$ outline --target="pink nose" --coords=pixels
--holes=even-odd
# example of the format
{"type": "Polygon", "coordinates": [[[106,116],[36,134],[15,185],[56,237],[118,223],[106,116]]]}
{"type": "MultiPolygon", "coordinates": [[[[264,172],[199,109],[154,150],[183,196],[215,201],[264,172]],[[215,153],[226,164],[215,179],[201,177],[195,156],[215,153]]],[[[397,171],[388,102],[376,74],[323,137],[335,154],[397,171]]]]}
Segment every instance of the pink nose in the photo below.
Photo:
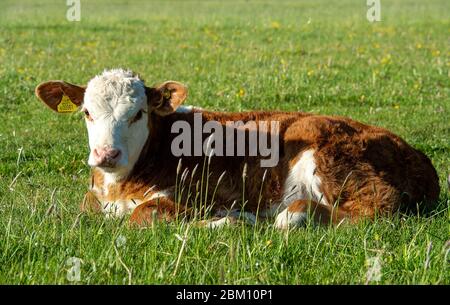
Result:
{"type": "Polygon", "coordinates": [[[119,149],[109,148],[95,148],[93,152],[94,159],[97,163],[96,166],[103,167],[115,167],[115,166],[118,161],[121,154],[121,152],[119,149]]]}

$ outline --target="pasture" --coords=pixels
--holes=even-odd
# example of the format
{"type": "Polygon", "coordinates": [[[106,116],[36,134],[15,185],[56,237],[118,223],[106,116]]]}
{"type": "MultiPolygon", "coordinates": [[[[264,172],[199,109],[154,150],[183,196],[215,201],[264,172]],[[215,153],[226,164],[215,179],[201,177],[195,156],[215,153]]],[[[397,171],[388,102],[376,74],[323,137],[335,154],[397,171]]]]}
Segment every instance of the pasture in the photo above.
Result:
{"type": "Polygon", "coordinates": [[[5,1],[0,4],[0,284],[11,284],[289,284],[450,284],[450,199],[446,179],[450,172],[449,17],[450,3],[445,0],[413,0],[381,1],[381,21],[371,23],[366,19],[367,1],[292,1],[81,1],[81,21],[68,22],[66,1],[5,1]],[[362,122],[388,128],[430,157],[439,174],[441,186],[440,206],[432,215],[396,216],[358,224],[335,227],[307,226],[301,229],[279,231],[269,222],[212,230],[191,227],[184,223],[160,224],[148,229],[129,229],[126,219],[111,220],[79,213],[79,205],[89,185],[88,142],[82,114],[55,115],[34,97],[35,85],[50,79],[62,79],[75,84],[84,84],[104,68],[124,67],[137,71],[149,85],[169,79],[181,81],[189,86],[188,104],[222,111],[273,110],[299,111],[348,116],[362,122]],[[73,272],[79,262],[79,277],[73,272]]]}

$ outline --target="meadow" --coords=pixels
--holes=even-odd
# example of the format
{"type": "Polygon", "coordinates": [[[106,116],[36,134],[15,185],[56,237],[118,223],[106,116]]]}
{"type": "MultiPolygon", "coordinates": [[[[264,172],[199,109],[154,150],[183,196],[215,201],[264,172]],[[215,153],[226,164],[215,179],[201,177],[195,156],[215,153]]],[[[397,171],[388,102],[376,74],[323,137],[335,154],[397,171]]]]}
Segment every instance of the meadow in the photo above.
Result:
{"type": "Polygon", "coordinates": [[[381,1],[381,21],[370,23],[366,17],[366,0],[244,1],[81,1],[81,21],[70,22],[66,18],[67,6],[64,1],[5,1],[0,2],[0,284],[332,284],[450,284],[450,197],[446,181],[450,169],[449,28],[450,1],[444,0],[413,0],[381,1]],[[305,228],[286,231],[275,230],[271,222],[213,230],[189,227],[186,223],[159,224],[151,229],[129,229],[126,219],[107,220],[102,217],[81,215],[78,208],[89,183],[87,134],[81,114],[55,115],[33,96],[36,85],[51,78],[82,85],[104,68],[128,67],[137,72],[150,84],[170,79],[181,81],[189,86],[188,104],[224,111],[240,111],[256,109],[299,111],[348,116],[362,122],[388,128],[428,155],[437,169],[441,183],[440,206],[430,215],[396,216],[350,226],[319,227],[308,224],[305,228]]]}

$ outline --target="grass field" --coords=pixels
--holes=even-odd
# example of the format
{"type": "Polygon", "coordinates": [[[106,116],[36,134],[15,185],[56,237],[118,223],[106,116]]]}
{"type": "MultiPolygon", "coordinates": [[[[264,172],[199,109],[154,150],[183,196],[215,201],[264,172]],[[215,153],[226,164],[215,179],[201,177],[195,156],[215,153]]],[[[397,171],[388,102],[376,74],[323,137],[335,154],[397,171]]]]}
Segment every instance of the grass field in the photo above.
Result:
{"type": "Polygon", "coordinates": [[[380,22],[368,23],[366,1],[116,1],[81,1],[81,22],[66,21],[66,1],[7,1],[0,4],[0,284],[66,283],[125,284],[161,283],[222,284],[344,284],[450,284],[450,199],[445,180],[450,171],[449,28],[450,1],[446,0],[382,1],[380,22]],[[428,155],[437,169],[441,182],[440,208],[431,217],[398,215],[393,218],[335,228],[307,226],[303,229],[280,232],[269,223],[213,231],[196,228],[187,229],[186,224],[161,224],[153,229],[137,230],[126,227],[126,220],[109,220],[79,214],[78,206],[88,186],[89,168],[86,163],[88,153],[87,136],[81,114],[55,115],[34,97],[34,88],[40,82],[56,78],[83,85],[93,76],[110,67],[127,67],[139,72],[149,84],[171,79],[186,83],[191,91],[187,103],[216,110],[237,111],[256,109],[274,109],[344,115],[368,123],[388,128],[428,155]],[[80,259],[80,281],[73,281],[74,262],[71,257],[80,259]],[[178,237],[186,235],[185,248],[178,237]]]}

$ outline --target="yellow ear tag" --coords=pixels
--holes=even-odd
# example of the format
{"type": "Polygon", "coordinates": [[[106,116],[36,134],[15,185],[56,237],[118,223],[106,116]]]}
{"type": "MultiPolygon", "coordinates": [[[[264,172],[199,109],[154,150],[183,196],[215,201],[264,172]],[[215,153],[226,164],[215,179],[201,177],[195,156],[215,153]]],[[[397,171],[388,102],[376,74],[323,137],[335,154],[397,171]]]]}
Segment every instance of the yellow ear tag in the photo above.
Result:
{"type": "Polygon", "coordinates": [[[163,96],[165,99],[170,99],[171,97],[171,91],[167,89],[165,91],[164,89],[163,96]]]}
{"type": "Polygon", "coordinates": [[[66,95],[65,95],[64,94],[60,102],[57,106],[57,111],[60,113],[68,113],[73,112],[77,110],[78,106],[71,101],[66,95]]]}

